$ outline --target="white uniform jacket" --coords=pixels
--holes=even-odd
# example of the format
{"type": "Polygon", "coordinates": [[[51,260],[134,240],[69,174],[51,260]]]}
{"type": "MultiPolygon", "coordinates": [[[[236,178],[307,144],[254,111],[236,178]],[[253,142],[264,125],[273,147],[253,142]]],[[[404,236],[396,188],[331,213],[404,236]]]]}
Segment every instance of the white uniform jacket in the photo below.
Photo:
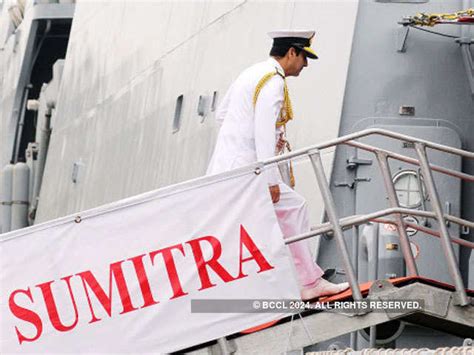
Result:
{"type": "MultiPolygon", "coordinates": [[[[223,172],[273,157],[276,152],[276,143],[283,128],[276,128],[276,122],[280,116],[284,95],[284,78],[279,75],[275,75],[261,88],[255,107],[253,105],[253,97],[258,83],[266,74],[277,71],[284,76],[284,71],[278,62],[273,57],[265,61],[254,65],[243,71],[230,87],[218,109],[216,119],[221,125],[214,152],[207,170],[208,175],[223,172]]],[[[269,185],[274,185],[282,182],[278,169],[276,167],[271,169],[266,173],[269,185]]]]}
{"type": "MultiPolygon", "coordinates": [[[[284,97],[284,78],[279,75],[274,75],[261,89],[254,110],[253,103],[253,98],[257,84],[267,74],[277,70],[283,75],[284,71],[275,59],[270,58],[266,61],[256,64],[242,72],[230,87],[217,111],[217,120],[222,123],[213,156],[206,174],[215,174],[229,170],[273,157],[276,153],[276,144],[283,128],[276,128],[276,123],[279,119],[284,97]]],[[[310,228],[307,208],[305,199],[287,185],[283,184],[278,168],[273,167],[265,172],[270,185],[280,184],[280,200],[274,204],[276,214],[280,227],[285,238],[308,232],[310,228]]],[[[299,242],[290,244],[289,248],[293,256],[300,284],[303,288],[312,286],[323,273],[322,269],[314,262],[307,239],[299,242]]]]}

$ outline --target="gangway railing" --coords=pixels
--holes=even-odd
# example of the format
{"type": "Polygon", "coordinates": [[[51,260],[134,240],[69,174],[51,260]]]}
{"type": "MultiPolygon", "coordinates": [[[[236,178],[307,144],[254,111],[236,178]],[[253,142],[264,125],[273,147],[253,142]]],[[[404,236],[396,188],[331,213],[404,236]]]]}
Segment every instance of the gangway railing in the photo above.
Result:
{"type": "Polygon", "coordinates": [[[414,137],[377,128],[373,128],[351,134],[323,143],[314,145],[263,161],[260,166],[256,168],[256,173],[260,172],[262,166],[267,166],[297,158],[309,157],[313,167],[329,221],[318,225],[309,232],[285,239],[286,244],[292,243],[326,233],[332,233],[336,241],[338,250],[349,282],[354,300],[360,301],[362,296],[358,281],[349,255],[348,248],[343,235],[343,230],[369,222],[386,222],[396,225],[400,239],[401,250],[404,258],[409,276],[418,276],[418,271],[406,230],[408,226],[440,238],[448,270],[455,286],[455,304],[461,306],[467,306],[469,302],[456,259],[452,243],[456,243],[460,245],[474,249],[474,243],[457,238],[451,238],[446,225],[447,221],[474,229],[474,223],[455,216],[443,213],[438,192],[434,182],[433,171],[448,175],[469,182],[474,182],[474,175],[469,174],[438,166],[430,163],[427,154],[427,148],[469,159],[474,159],[474,153],[420,139],[414,137]],[[321,155],[321,151],[340,145],[347,145],[373,153],[376,157],[382,176],[390,204],[389,208],[372,213],[341,218],[339,217],[323,166],[321,155]],[[405,208],[401,208],[393,182],[388,159],[393,159],[419,166],[433,211],[423,211],[405,208]],[[374,135],[383,136],[410,143],[414,146],[418,159],[413,158],[378,147],[355,141],[358,139],[374,135]],[[405,222],[403,215],[414,215],[434,219],[438,222],[439,231],[405,222]],[[393,220],[380,220],[380,217],[392,216],[393,220]]]}

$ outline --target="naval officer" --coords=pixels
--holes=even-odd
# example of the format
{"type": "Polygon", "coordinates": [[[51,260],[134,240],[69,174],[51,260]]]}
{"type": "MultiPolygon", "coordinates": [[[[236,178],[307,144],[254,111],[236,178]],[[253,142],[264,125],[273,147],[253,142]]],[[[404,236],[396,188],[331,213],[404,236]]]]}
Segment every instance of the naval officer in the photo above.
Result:
{"type": "MultiPolygon", "coordinates": [[[[315,31],[298,30],[269,32],[269,36],[273,39],[270,57],[265,61],[245,69],[231,85],[224,97],[216,114],[216,119],[221,125],[214,152],[206,174],[215,174],[267,159],[283,152],[287,142],[285,138],[286,123],[293,118],[293,114],[286,81],[286,77],[299,75],[303,68],[308,65],[307,58],[314,59],[318,58],[310,46],[315,31]]],[[[307,205],[305,199],[284,182],[276,167],[265,171],[270,194],[283,236],[286,238],[310,231],[307,205]]],[[[338,293],[348,288],[348,283],[334,284],[322,279],[323,270],[314,262],[307,239],[290,245],[289,246],[296,268],[301,290],[301,297],[305,300],[338,293]]],[[[290,182],[294,180],[291,172],[290,182]]]]}

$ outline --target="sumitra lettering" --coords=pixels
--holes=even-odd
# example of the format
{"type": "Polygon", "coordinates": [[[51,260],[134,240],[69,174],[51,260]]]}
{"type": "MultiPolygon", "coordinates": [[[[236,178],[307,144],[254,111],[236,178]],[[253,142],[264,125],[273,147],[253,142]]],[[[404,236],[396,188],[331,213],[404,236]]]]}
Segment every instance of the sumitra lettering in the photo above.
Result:
{"type": "MultiPolygon", "coordinates": [[[[238,275],[234,277],[219,261],[222,251],[222,246],[219,240],[212,236],[206,236],[190,240],[183,244],[178,244],[127,259],[115,262],[109,265],[109,275],[108,294],[103,288],[90,270],[80,272],[64,277],[59,280],[48,281],[34,286],[40,290],[48,318],[54,328],[59,332],[68,332],[75,328],[81,319],[86,318],[88,323],[101,321],[92,303],[93,296],[99,302],[110,318],[115,314],[112,309],[112,293],[114,284],[119,294],[121,309],[120,314],[136,311],[140,309],[158,304],[159,300],[153,298],[152,291],[154,281],[149,279],[144,261],[147,257],[153,267],[158,258],[162,258],[173,295],[168,299],[171,300],[188,295],[182,286],[175,260],[175,256],[186,257],[190,256],[186,253],[185,245],[189,245],[201,286],[198,291],[217,286],[211,280],[209,272],[211,269],[225,284],[249,276],[243,272],[243,263],[254,261],[259,267],[258,273],[273,269],[242,225],[240,231],[240,248],[238,264],[238,275]],[[74,319],[65,325],[61,319],[51,285],[58,282],[62,282],[66,284],[74,314],[74,319]],[[122,267],[126,263],[132,265],[139,285],[141,297],[140,306],[132,304],[132,299],[122,267]],[[80,279],[85,297],[88,303],[89,314],[83,315],[79,313],[71,283],[75,279],[80,279]],[[204,257],[203,248],[206,244],[212,248],[212,256],[207,261],[204,257]],[[244,247],[248,252],[249,256],[244,258],[244,247]]],[[[19,343],[36,341],[41,337],[46,316],[42,316],[31,309],[18,305],[16,297],[26,298],[32,305],[40,301],[33,298],[32,292],[33,288],[29,287],[25,289],[17,289],[10,294],[9,301],[9,307],[12,314],[20,320],[28,323],[28,329],[34,326],[35,334],[28,337],[19,325],[14,326],[19,343]]],[[[232,265],[234,271],[236,265],[232,265]]]]}

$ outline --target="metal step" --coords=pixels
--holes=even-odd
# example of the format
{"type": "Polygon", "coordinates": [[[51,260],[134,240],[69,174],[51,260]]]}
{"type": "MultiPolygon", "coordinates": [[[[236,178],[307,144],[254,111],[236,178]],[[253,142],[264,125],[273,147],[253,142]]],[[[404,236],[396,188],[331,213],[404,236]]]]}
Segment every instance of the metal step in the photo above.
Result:
{"type": "MultiPolygon", "coordinates": [[[[318,312],[305,312],[300,315],[294,315],[292,321],[290,316],[283,320],[279,324],[248,335],[235,335],[228,337],[227,347],[230,354],[279,354],[311,345],[348,333],[394,320],[401,320],[465,338],[474,335],[474,309],[472,293],[468,291],[470,304],[462,307],[455,305],[453,291],[439,285],[427,284],[420,280],[397,288],[387,281],[377,281],[371,287],[367,298],[385,301],[412,300],[422,301],[423,307],[419,311],[403,310],[399,312],[387,311],[375,311],[360,315],[345,313],[324,311],[318,312]]],[[[222,354],[219,344],[187,352],[191,354],[222,354]]]]}

